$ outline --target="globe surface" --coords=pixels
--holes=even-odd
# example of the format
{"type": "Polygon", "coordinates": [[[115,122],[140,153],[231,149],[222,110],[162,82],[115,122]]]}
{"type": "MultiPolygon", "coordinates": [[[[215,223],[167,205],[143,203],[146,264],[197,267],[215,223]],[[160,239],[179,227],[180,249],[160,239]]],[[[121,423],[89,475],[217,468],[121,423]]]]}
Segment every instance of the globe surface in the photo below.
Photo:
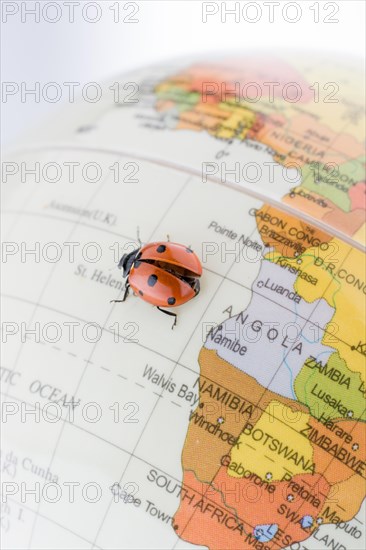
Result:
{"type": "Polygon", "coordinates": [[[365,260],[365,204],[363,90],[356,64],[317,56],[259,54],[176,62],[137,71],[105,84],[95,101],[80,99],[48,124],[31,134],[6,160],[3,190],[3,313],[2,408],[4,424],[1,452],[4,492],[2,527],[7,548],[135,548],[286,549],[365,548],[365,260]],[[124,295],[124,281],[116,266],[121,256],[137,247],[137,225],[143,242],[173,241],[190,246],[202,260],[203,272],[200,295],[177,310],[179,322],[172,331],[170,319],[132,294],[123,304],[109,302],[124,295]]]}

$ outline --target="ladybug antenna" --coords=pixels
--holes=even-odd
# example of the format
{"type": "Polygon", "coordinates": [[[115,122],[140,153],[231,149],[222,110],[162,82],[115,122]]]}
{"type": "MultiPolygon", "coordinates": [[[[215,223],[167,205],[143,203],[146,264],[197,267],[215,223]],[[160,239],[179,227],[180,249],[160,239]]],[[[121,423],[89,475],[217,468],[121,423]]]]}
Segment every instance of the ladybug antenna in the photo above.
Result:
{"type": "Polygon", "coordinates": [[[170,237],[168,233],[167,236],[167,242],[170,242],[170,237]]]}
{"type": "Polygon", "coordinates": [[[137,239],[140,247],[142,246],[142,242],[140,238],[140,229],[138,225],[137,227],[137,239]]]}

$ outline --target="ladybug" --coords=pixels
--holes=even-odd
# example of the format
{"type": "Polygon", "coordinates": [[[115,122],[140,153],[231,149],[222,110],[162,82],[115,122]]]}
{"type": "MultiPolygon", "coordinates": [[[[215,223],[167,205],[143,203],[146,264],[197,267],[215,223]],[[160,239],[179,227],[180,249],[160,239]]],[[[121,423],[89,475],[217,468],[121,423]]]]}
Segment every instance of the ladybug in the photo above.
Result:
{"type": "Polygon", "coordinates": [[[176,324],[177,314],[167,311],[163,307],[174,307],[182,305],[198,295],[200,288],[199,278],[202,274],[202,266],[197,256],[189,247],[168,241],[169,242],[153,242],[140,247],[127,254],[123,255],[118,265],[118,269],[123,269],[123,276],[126,280],[123,300],[112,300],[112,302],[124,302],[128,296],[130,288],[141,298],[154,306],[167,315],[174,316],[173,329],[176,324]]]}

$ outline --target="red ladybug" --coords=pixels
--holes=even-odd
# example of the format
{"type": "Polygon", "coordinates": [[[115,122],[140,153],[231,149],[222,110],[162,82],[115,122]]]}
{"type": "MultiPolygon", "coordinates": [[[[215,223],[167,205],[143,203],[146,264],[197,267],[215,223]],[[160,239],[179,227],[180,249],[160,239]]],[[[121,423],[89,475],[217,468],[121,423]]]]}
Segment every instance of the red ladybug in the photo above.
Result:
{"type": "Polygon", "coordinates": [[[196,296],[200,290],[199,279],[202,273],[202,266],[196,254],[188,247],[177,243],[167,242],[155,242],[141,246],[130,253],[123,255],[118,265],[123,271],[123,277],[127,277],[124,296],[122,300],[113,300],[113,302],[124,302],[128,295],[130,287],[139,297],[155,306],[165,314],[174,316],[173,329],[176,323],[177,314],[162,309],[162,307],[174,307],[182,305],[196,296]]]}

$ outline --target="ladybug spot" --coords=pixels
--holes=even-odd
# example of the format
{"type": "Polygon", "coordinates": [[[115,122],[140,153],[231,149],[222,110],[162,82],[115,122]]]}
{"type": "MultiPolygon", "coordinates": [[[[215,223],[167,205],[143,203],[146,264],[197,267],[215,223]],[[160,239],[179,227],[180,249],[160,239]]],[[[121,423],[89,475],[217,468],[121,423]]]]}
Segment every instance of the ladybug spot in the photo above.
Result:
{"type": "Polygon", "coordinates": [[[141,290],[139,290],[139,295],[143,296],[143,291],[141,290]]]}
{"type": "Polygon", "coordinates": [[[155,274],[151,274],[153,275],[150,275],[147,282],[150,287],[153,287],[156,283],[158,279],[158,278],[155,274]]]}
{"type": "Polygon", "coordinates": [[[142,262],[138,260],[133,263],[135,264],[133,264],[135,269],[136,269],[140,266],[142,262]]]}
{"type": "Polygon", "coordinates": [[[191,248],[186,248],[186,252],[191,253],[193,253],[193,250],[189,249],[191,248]]]}
{"type": "Polygon", "coordinates": [[[176,301],[177,300],[173,297],[169,297],[167,301],[168,304],[170,305],[174,305],[176,301]]]}
{"type": "Polygon", "coordinates": [[[156,250],[158,253],[162,253],[165,252],[166,248],[166,246],[164,245],[159,245],[156,250]]]}

